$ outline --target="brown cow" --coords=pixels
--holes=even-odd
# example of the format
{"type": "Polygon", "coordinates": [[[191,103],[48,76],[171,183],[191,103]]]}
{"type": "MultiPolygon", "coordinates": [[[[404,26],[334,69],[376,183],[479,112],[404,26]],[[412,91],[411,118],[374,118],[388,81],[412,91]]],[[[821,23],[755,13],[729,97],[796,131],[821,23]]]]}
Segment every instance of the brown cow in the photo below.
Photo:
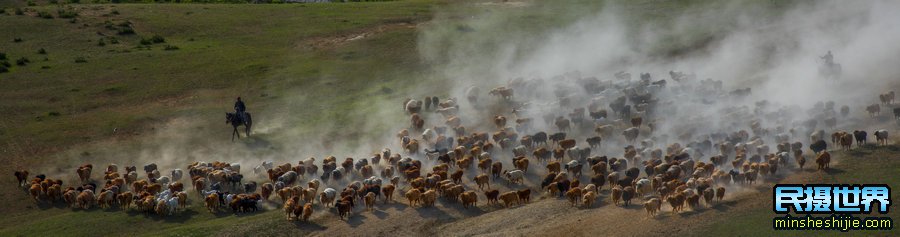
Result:
{"type": "Polygon", "coordinates": [[[552,161],[546,165],[546,169],[547,168],[549,173],[560,173],[561,171],[561,166],[559,162],[557,161],[552,161]]]}
{"type": "Polygon", "coordinates": [[[826,151],[824,151],[816,157],[816,162],[818,166],[817,170],[827,170],[829,167],[831,158],[830,154],[826,151]]]}
{"type": "Polygon", "coordinates": [[[29,174],[29,171],[25,170],[18,170],[14,172],[14,174],[18,182],[19,187],[24,187],[27,183],[27,178],[29,174]]]}
{"type": "Polygon", "coordinates": [[[483,174],[482,174],[475,177],[474,180],[480,190],[484,190],[484,187],[486,184],[489,189],[490,189],[489,177],[487,175],[483,174]]]}
{"type": "Polygon", "coordinates": [[[643,117],[632,117],[630,121],[633,127],[635,127],[640,128],[642,124],[643,119],[641,118],[643,117]]]}
{"type": "Polygon", "coordinates": [[[476,206],[477,204],[477,194],[473,191],[466,191],[460,195],[460,199],[462,200],[463,205],[466,209],[470,206],[476,206]]]}
{"type": "Polygon", "coordinates": [[[576,146],[576,140],[572,139],[566,139],[558,142],[559,146],[563,149],[567,150],[576,146]]]}
{"type": "Polygon", "coordinates": [[[392,198],[395,188],[396,187],[392,184],[388,184],[383,187],[382,188],[382,192],[384,196],[384,201],[386,205],[389,200],[393,201],[392,200],[394,199],[392,198]]]}
{"type": "Polygon", "coordinates": [[[508,208],[509,207],[514,203],[517,203],[519,199],[518,194],[516,191],[510,191],[504,193],[499,196],[500,197],[498,198],[504,202],[504,206],[508,208]]]}
{"type": "Polygon", "coordinates": [[[493,121],[497,128],[500,129],[504,128],[506,124],[507,120],[506,117],[505,117],[501,115],[498,115],[494,117],[493,121]]]}
{"type": "Polygon", "coordinates": [[[484,193],[488,201],[488,204],[498,204],[499,191],[494,189],[494,190],[485,191],[484,193]]]}
{"type": "Polygon", "coordinates": [[[528,203],[530,202],[531,190],[526,188],[526,189],[521,190],[517,191],[518,198],[519,198],[518,202],[521,204],[528,203]]]}

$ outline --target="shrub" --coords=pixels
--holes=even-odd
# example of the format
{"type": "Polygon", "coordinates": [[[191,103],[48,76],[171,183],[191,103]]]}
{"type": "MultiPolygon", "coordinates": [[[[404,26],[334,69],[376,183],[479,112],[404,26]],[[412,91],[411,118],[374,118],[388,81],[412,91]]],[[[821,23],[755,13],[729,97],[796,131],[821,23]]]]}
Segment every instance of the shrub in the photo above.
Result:
{"type": "Polygon", "coordinates": [[[18,43],[23,41],[22,38],[17,37],[15,38],[14,38],[13,42],[18,43]]]}
{"type": "Polygon", "coordinates": [[[83,57],[78,57],[75,59],[75,63],[85,63],[88,61],[83,57]]]}
{"type": "Polygon", "coordinates": [[[153,42],[149,39],[143,38],[140,40],[140,44],[143,45],[151,45],[152,43],[153,42]]]}
{"type": "Polygon", "coordinates": [[[72,10],[60,9],[58,9],[58,14],[59,18],[74,18],[78,15],[76,11],[72,10]]]}
{"type": "Polygon", "coordinates": [[[40,17],[46,19],[50,19],[54,18],[53,15],[48,12],[44,11],[40,11],[39,13],[38,11],[38,17],[40,17]]]}
{"type": "Polygon", "coordinates": [[[10,62],[3,60],[5,61],[0,61],[0,66],[9,67],[13,66],[9,63],[10,62]]]}
{"type": "Polygon", "coordinates": [[[6,53],[0,52],[0,60],[6,60],[7,58],[7,57],[6,53]]]}
{"type": "Polygon", "coordinates": [[[116,39],[118,38],[113,37],[109,37],[109,40],[111,44],[117,44],[120,42],[116,39]]]}
{"type": "Polygon", "coordinates": [[[17,59],[16,64],[20,66],[25,66],[26,64],[31,62],[30,60],[25,57],[20,57],[22,58],[17,59]]]}
{"type": "Polygon", "coordinates": [[[5,66],[0,65],[0,73],[5,73],[9,71],[9,69],[5,66]]]}
{"type": "Polygon", "coordinates": [[[118,10],[113,10],[112,9],[111,14],[115,15],[119,15],[120,14],[118,10]]]}
{"type": "Polygon", "coordinates": [[[165,41],[165,40],[162,36],[158,35],[153,35],[150,40],[155,44],[158,43],[164,43],[165,41]]]}
{"type": "Polygon", "coordinates": [[[58,4],[59,3],[58,0],[49,0],[49,3],[54,4],[58,4]]]}
{"type": "Polygon", "coordinates": [[[30,0],[28,1],[27,2],[27,6],[36,6],[36,2],[35,4],[34,2],[30,0]]]}
{"type": "Polygon", "coordinates": [[[42,69],[50,69],[51,67],[47,65],[45,65],[40,68],[42,69]]]}
{"type": "Polygon", "coordinates": [[[165,50],[179,50],[179,47],[172,45],[166,45],[164,49],[165,50]]]}
{"type": "Polygon", "coordinates": [[[53,117],[54,117],[62,115],[58,112],[54,111],[50,112],[48,112],[48,116],[53,117]]]}
{"type": "Polygon", "coordinates": [[[20,8],[16,8],[15,10],[15,14],[18,15],[24,15],[24,13],[22,9],[20,8]]]}
{"type": "Polygon", "coordinates": [[[70,3],[74,3],[75,4],[80,3],[80,0],[69,0],[70,3]]]}
{"type": "Polygon", "coordinates": [[[40,48],[38,51],[38,54],[47,54],[46,50],[44,48],[40,48]]]}
{"type": "MultiPolygon", "coordinates": [[[[121,26],[123,27],[119,29],[119,35],[133,35],[134,33],[134,28],[131,28],[131,27],[130,23],[129,25],[121,26]]],[[[120,26],[122,25],[120,24],[119,24],[120,26]]]]}
{"type": "Polygon", "coordinates": [[[103,38],[101,38],[98,42],[98,46],[105,46],[106,44],[103,38]]]}

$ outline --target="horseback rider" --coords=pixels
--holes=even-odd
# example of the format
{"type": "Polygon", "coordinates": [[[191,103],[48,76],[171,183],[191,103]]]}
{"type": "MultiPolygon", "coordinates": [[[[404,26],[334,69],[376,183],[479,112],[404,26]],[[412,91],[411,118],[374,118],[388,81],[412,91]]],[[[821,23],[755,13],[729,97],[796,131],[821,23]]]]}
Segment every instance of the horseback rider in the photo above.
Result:
{"type": "Polygon", "coordinates": [[[822,58],[827,66],[829,66],[833,65],[833,56],[830,50],[829,50],[826,55],[825,55],[819,58],[822,58]]]}
{"type": "Polygon", "coordinates": [[[244,103],[241,99],[241,97],[237,97],[234,106],[235,112],[236,110],[236,114],[241,120],[242,121],[246,121],[245,113],[246,107],[244,103]]]}

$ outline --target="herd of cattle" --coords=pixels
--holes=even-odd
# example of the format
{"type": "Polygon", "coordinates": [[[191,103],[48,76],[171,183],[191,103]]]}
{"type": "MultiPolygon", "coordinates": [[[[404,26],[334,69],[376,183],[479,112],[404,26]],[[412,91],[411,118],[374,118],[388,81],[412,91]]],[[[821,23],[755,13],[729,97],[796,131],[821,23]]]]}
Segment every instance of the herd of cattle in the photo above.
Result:
{"type": "MultiPolygon", "coordinates": [[[[309,158],[279,165],[267,160],[245,172],[239,163],[197,162],[164,173],[154,164],[145,165],[140,172],[137,167],[109,164],[103,172],[95,175],[91,163],[77,167],[75,183],[63,189],[63,177],[32,176],[26,169],[14,172],[20,184],[36,202],[64,202],[70,208],[118,208],[171,216],[186,208],[190,196],[196,196],[210,212],[256,212],[266,203],[279,204],[289,220],[308,220],[315,210],[336,209],[340,219],[349,218],[359,202],[372,211],[379,198],[386,204],[395,200],[394,193],[398,191],[410,206],[431,207],[440,199],[469,208],[484,200],[490,206],[526,205],[533,196],[566,199],[574,206],[590,207],[605,194],[613,205],[629,205],[637,199],[653,217],[667,202],[673,212],[683,212],[685,204],[694,211],[723,199],[728,189],[773,179],[776,175],[803,169],[807,159],[814,159],[818,170],[828,170],[831,159],[825,129],[832,129],[830,145],[850,149],[855,141],[859,147],[868,142],[867,131],[837,131],[838,123],[850,119],[849,106],[843,106],[836,112],[834,102],[819,102],[806,113],[798,115],[764,100],[751,102],[753,109],[740,103],[751,96],[750,88],[724,92],[721,81],[695,79],[693,75],[670,71],[670,80],[652,80],[650,74],[641,74],[640,80],[632,80],[628,73],[616,73],[614,79],[602,80],[566,74],[552,79],[514,79],[483,94],[479,87],[471,87],[464,92],[465,101],[429,96],[422,100],[407,99],[402,105],[409,118],[408,126],[397,133],[397,141],[367,157],[339,159],[333,155],[323,159],[309,158]],[[718,119],[702,116],[691,110],[697,107],[715,107],[718,119]]],[[[879,130],[872,132],[879,146],[888,143],[888,131],[879,130]]],[[[893,105],[893,91],[880,95],[881,105],[893,105]]],[[[865,110],[876,115],[881,106],[876,104],[865,110]]],[[[894,109],[895,115],[900,118],[900,109],[894,109]]]]}

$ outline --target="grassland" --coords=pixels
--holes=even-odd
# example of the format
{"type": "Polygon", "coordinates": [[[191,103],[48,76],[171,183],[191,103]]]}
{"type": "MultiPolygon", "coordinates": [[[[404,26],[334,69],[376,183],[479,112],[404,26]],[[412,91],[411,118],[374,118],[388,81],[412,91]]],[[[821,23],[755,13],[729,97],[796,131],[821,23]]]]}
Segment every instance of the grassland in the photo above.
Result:
{"type": "MultiPolygon", "coordinates": [[[[8,7],[0,17],[0,50],[13,61],[25,56],[32,62],[24,66],[13,65],[8,73],[0,73],[0,158],[4,172],[19,167],[46,167],[65,159],[83,159],[76,154],[103,146],[137,146],[158,127],[175,118],[208,121],[189,131],[193,136],[213,142],[228,142],[228,128],[222,125],[222,112],[229,111],[233,97],[240,95],[246,99],[262,127],[270,116],[288,117],[282,134],[263,135],[260,139],[325,132],[352,144],[373,135],[321,124],[354,126],[382,107],[372,103],[397,103],[407,96],[442,92],[442,86],[454,81],[432,74],[433,65],[442,62],[422,60],[417,43],[423,27],[444,28],[447,40],[477,40],[482,46],[502,44],[505,37],[526,37],[567,24],[602,7],[597,1],[568,1],[564,4],[541,2],[529,7],[486,6],[446,1],[414,0],[377,3],[251,5],[201,4],[85,4],[25,6],[21,1],[2,1],[0,5],[25,9],[21,16],[8,7]],[[470,25],[466,17],[477,14],[512,20],[488,26],[470,25]],[[59,8],[79,13],[75,18],[59,18],[59,8]],[[140,42],[158,35],[166,42],[144,45],[140,42]],[[132,28],[136,34],[119,34],[124,28],[132,28]],[[52,19],[37,17],[40,12],[51,13],[52,19]],[[178,50],[166,50],[166,46],[176,46],[178,50]]],[[[72,211],[68,207],[27,204],[0,207],[0,236],[28,236],[165,235],[188,236],[227,235],[301,235],[329,227],[317,224],[288,224],[276,210],[250,215],[209,214],[197,202],[178,217],[164,218],[111,210],[72,211]]],[[[635,1],[625,5],[631,23],[664,22],[702,2],[690,1],[635,1]]],[[[896,184],[897,161],[884,157],[887,166],[878,166],[878,162],[843,164],[837,168],[847,170],[827,177],[844,182],[865,181],[887,176],[889,184],[896,184]],[[857,172],[881,167],[895,167],[874,172],[857,172]]],[[[770,214],[760,211],[712,226],[708,233],[728,234],[735,229],[754,231],[741,226],[756,226],[770,214]]],[[[715,34],[705,32],[686,40],[674,40],[660,46],[659,55],[678,54],[684,48],[698,48],[715,34]]],[[[26,193],[11,189],[14,181],[9,177],[0,179],[0,200],[4,203],[28,203],[26,193]]],[[[381,124],[371,124],[374,131],[387,129],[381,124]]],[[[741,235],[772,234],[768,232],[741,232],[741,235]]],[[[876,153],[859,159],[883,159],[876,153]]]]}

